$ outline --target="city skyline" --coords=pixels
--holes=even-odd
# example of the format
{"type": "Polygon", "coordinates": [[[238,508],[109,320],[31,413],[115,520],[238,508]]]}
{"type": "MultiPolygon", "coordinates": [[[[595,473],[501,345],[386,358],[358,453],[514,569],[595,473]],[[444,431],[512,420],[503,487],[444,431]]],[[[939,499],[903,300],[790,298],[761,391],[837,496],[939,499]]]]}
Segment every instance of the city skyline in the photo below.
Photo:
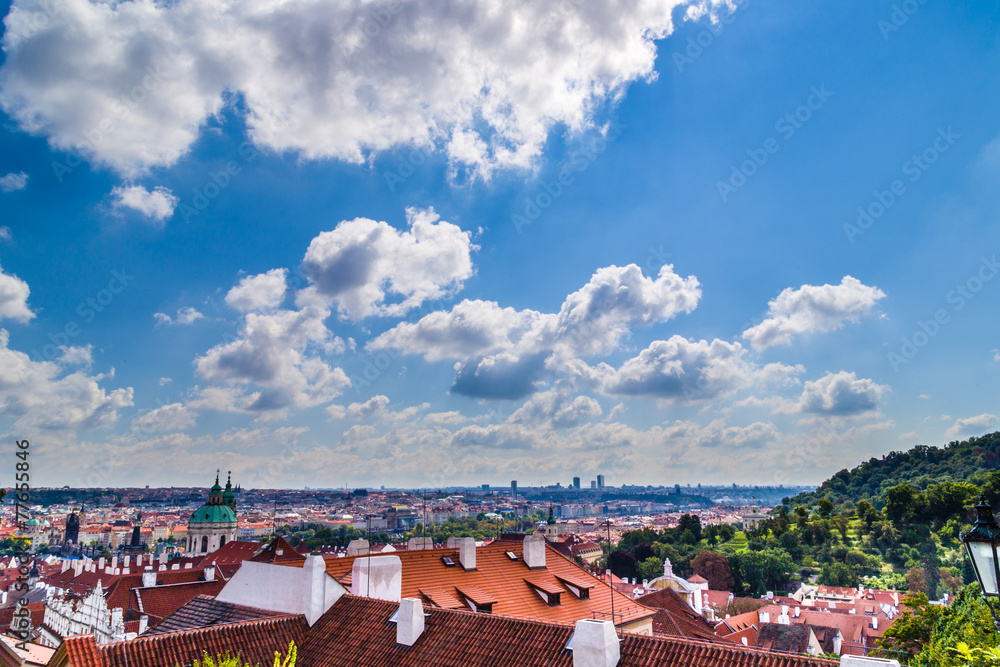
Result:
{"type": "Polygon", "coordinates": [[[882,1],[851,8],[834,2],[792,7],[765,1],[512,3],[501,16],[469,3],[467,15],[424,2],[358,3],[312,12],[306,5],[262,3],[278,18],[263,23],[251,8],[174,2],[4,1],[0,95],[0,435],[30,442],[32,486],[190,485],[221,466],[246,488],[366,487],[428,488],[545,481],[642,485],[703,484],[813,485],[862,461],[921,443],[936,446],[997,430],[1000,348],[996,331],[1000,125],[996,120],[1000,50],[991,8],[882,1]]]}

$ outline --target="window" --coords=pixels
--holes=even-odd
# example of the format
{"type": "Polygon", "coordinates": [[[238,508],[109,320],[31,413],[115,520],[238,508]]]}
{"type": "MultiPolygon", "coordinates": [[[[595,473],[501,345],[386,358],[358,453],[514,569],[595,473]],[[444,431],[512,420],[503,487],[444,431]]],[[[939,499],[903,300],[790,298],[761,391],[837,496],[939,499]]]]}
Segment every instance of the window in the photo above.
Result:
{"type": "Polygon", "coordinates": [[[203,552],[207,552],[208,550],[208,538],[207,536],[203,536],[202,540],[201,551],[203,552]]]}
{"type": "Polygon", "coordinates": [[[226,543],[226,539],[225,536],[221,536],[220,539],[220,549],[226,543]]]}

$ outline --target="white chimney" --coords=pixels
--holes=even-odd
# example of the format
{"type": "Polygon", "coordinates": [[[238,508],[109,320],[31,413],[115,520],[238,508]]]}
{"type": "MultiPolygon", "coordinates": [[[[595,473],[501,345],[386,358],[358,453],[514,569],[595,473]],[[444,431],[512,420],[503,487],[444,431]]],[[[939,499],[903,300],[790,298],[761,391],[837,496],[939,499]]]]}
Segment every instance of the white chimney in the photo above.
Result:
{"type": "Polygon", "coordinates": [[[358,558],[353,562],[351,592],[354,595],[375,598],[397,602],[401,599],[402,579],[402,563],[398,556],[387,555],[365,558],[358,558]]]}
{"type": "Polygon", "coordinates": [[[175,563],[169,568],[172,570],[178,570],[180,569],[180,565],[179,563],[175,563]]]}
{"type": "Polygon", "coordinates": [[[193,563],[189,562],[184,564],[184,569],[192,569],[193,567],[193,563]]]}
{"type": "Polygon", "coordinates": [[[118,567],[118,556],[113,556],[111,562],[111,568],[114,569],[118,567]]]}
{"type": "Polygon", "coordinates": [[[138,634],[141,635],[148,629],[148,615],[141,615],[139,621],[138,634]]]}
{"type": "Polygon", "coordinates": [[[206,582],[210,582],[215,580],[216,569],[214,565],[209,565],[204,568],[204,576],[206,582]]]}
{"type": "Polygon", "coordinates": [[[397,615],[396,642],[408,646],[413,646],[424,630],[425,626],[424,612],[421,600],[414,598],[405,598],[401,600],[397,615]]]}
{"type": "Polygon", "coordinates": [[[123,568],[130,568],[131,566],[131,555],[125,555],[123,561],[123,568]]]}
{"type": "Polygon", "coordinates": [[[576,623],[573,639],[573,667],[615,667],[620,659],[620,652],[619,639],[612,621],[592,619],[580,619],[576,623]]]}
{"type": "Polygon", "coordinates": [[[407,550],[426,550],[433,549],[433,539],[430,537],[413,537],[408,540],[407,550]]]}
{"type": "Polygon", "coordinates": [[[157,579],[157,574],[150,565],[146,567],[142,575],[142,583],[143,587],[155,587],[157,579]]]}
{"type": "Polygon", "coordinates": [[[770,616],[769,612],[759,612],[759,622],[763,624],[766,623],[770,623],[770,616]]]}
{"type": "Polygon", "coordinates": [[[464,537],[456,540],[459,551],[459,561],[464,570],[469,571],[476,570],[476,543],[474,538],[470,537],[464,537]]]}
{"type": "Polygon", "coordinates": [[[531,569],[540,569],[546,567],[546,543],[544,535],[540,533],[533,533],[525,537],[523,541],[523,559],[526,565],[531,569]]]}
{"type": "Polygon", "coordinates": [[[62,573],[67,571],[70,567],[71,563],[68,559],[63,559],[61,563],[61,568],[60,572],[62,573]]]}
{"type": "Polygon", "coordinates": [[[105,570],[105,557],[101,556],[98,560],[98,569],[102,571],[105,570]]]}
{"type": "Polygon", "coordinates": [[[347,555],[348,557],[368,554],[370,550],[370,546],[368,541],[363,539],[356,540],[352,540],[347,547],[347,555]]]}

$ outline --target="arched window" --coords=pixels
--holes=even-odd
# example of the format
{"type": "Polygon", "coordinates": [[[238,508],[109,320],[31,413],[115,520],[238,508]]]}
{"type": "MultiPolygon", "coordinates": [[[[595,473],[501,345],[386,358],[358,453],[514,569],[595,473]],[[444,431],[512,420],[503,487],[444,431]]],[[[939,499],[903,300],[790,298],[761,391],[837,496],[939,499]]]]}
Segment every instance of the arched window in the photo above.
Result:
{"type": "Polygon", "coordinates": [[[224,535],[220,537],[220,545],[219,543],[220,549],[226,542],[226,538],[224,535]]]}
{"type": "Polygon", "coordinates": [[[202,552],[207,553],[208,551],[208,537],[203,535],[201,549],[202,552]]]}

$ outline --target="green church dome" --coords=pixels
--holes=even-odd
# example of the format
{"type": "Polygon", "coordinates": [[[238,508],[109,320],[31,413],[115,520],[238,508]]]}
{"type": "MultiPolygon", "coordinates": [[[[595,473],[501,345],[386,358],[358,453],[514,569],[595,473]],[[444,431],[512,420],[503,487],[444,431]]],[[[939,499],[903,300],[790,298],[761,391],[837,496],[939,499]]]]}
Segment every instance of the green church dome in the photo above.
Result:
{"type": "Polygon", "coordinates": [[[232,490],[231,483],[227,481],[227,492],[224,494],[220,485],[217,472],[215,483],[210,490],[207,503],[195,511],[189,520],[189,525],[203,523],[238,523],[233,500],[234,496],[232,490]]]}
{"type": "Polygon", "coordinates": [[[200,523],[225,523],[227,522],[236,523],[237,519],[236,515],[232,508],[225,505],[210,505],[206,504],[194,512],[189,520],[189,524],[200,523]]]}

